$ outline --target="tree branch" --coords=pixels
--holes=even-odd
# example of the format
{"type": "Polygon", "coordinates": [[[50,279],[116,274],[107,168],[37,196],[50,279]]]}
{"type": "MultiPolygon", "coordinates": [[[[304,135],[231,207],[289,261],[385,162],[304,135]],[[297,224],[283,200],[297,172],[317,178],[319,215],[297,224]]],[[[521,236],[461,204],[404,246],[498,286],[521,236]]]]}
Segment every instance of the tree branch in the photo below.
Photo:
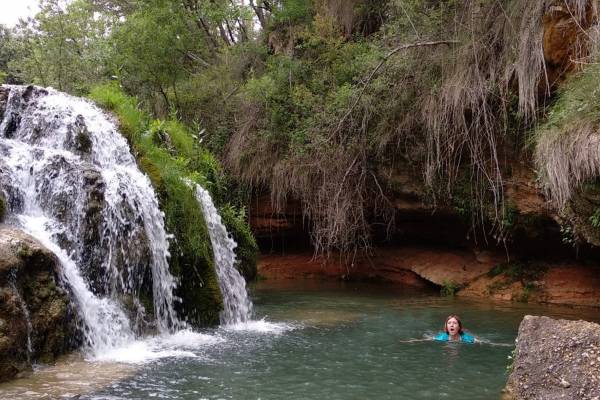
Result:
{"type": "Polygon", "coordinates": [[[390,57],[403,50],[418,47],[428,47],[446,44],[444,45],[456,44],[459,42],[455,40],[443,40],[445,41],[440,41],[418,42],[399,46],[393,49],[387,54],[382,59],[379,63],[369,75],[365,81],[361,90],[354,102],[339,122],[337,127],[334,132],[334,134],[340,131],[342,125],[354,110],[362,97],[366,88],[375,75],[390,57]]]}

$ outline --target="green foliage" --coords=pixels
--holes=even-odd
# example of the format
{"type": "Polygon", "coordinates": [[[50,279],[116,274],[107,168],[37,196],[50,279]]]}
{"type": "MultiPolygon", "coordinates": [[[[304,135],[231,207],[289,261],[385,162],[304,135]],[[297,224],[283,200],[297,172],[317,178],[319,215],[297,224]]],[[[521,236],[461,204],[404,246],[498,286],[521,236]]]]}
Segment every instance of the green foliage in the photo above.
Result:
{"type": "Polygon", "coordinates": [[[511,231],[514,229],[519,217],[519,211],[515,204],[510,202],[504,204],[503,210],[503,214],[501,220],[502,228],[506,231],[511,231]]]}
{"type": "Polygon", "coordinates": [[[545,122],[538,127],[535,132],[536,135],[544,135],[553,132],[557,133],[567,127],[583,120],[600,121],[600,86],[599,82],[600,70],[600,65],[594,63],[586,67],[584,71],[574,76],[563,86],[547,114],[545,122]]]}
{"type": "Polygon", "coordinates": [[[532,264],[522,261],[513,261],[504,263],[498,264],[486,274],[492,278],[502,274],[509,279],[510,282],[515,282],[519,281],[525,285],[533,281],[539,280],[546,270],[546,267],[538,264],[532,264]]]}
{"type": "Polygon", "coordinates": [[[560,230],[562,237],[562,243],[574,246],[577,244],[577,238],[574,231],[573,227],[571,225],[563,224],[565,225],[561,225],[560,230]]]}
{"type": "Polygon", "coordinates": [[[107,39],[109,31],[116,21],[113,16],[94,12],[94,6],[87,0],[78,0],[65,4],[58,0],[41,0],[40,11],[35,18],[18,26],[12,60],[8,63],[10,72],[23,81],[46,86],[52,86],[60,90],[81,94],[86,92],[90,84],[97,82],[107,75],[105,67],[109,49],[107,39]]]}
{"type": "Polygon", "coordinates": [[[258,248],[253,235],[247,222],[245,209],[243,207],[236,210],[231,204],[226,204],[219,209],[220,215],[230,234],[238,245],[238,251],[236,251],[237,260],[236,267],[247,280],[251,280],[256,279],[257,272],[256,268],[256,264],[258,253],[258,248]]]}
{"type": "Polygon", "coordinates": [[[171,119],[166,121],[154,120],[150,125],[149,132],[155,144],[164,147],[173,155],[190,159],[194,157],[194,140],[185,125],[175,119],[171,119]]]}
{"type": "Polygon", "coordinates": [[[442,288],[440,290],[440,295],[445,297],[450,296],[455,296],[455,295],[462,287],[461,285],[453,281],[444,280],[442,284],[442,288]]]}
{"type": "Polygon", "coordinates": [[[591,225],[595,228],[600,228],[600,207],[598,208],[596,208],[596,209],[589,219],[591,225]]]}
{"type": "Polygon", "coordinates": [[[533,282],[529,281],[529,282],[524,283],[522,293],[517,297],[517,301],[520,302],[527,303],[532,293],[536,288],[535,284],[533,282]]]}
{"type": "Polygon", "coordinates": [[[125,95],[116,82],[96,86],[91,89],[88,96],[97,103],[103,107],[113,112],[118,116],[121,133],[128,139],[131,145],[135,147],[136,143],[140,141],[141,135],[145,130],[148,123],[148,117],[144,112],[139,109],[135,98],[125,95]]]}
{"type": "Polygon", "coordinates": [[[177,82],[188,75],[187,68],[194,66],[190,58],[204,58],[203,49],[204,38],[197,31],[189,29],[185,11],[179,3],[165,0],[156,0],[141,6],[127,18],[125,22],[116,27],[110,38],[113,51],[110,58],[111,66],[124,86],[134,93],[139,93],[148,104],[153,106],[157,114],[165,117],[174,106],[171,94],[176,97],[177,82]]]}
{"type": "Polygon", "coordinates": [[[17,42],[13,36],[12,32],[8,29],[1,25],[0,26],[0,84],[5,83],[14,83],[15,78],[12,74],[8,73],[9,69],[9,62],[16,57],[16,50],[17,42]]]}
{"type": "Polygon", "coordinates": [[[468,221],[472,218],[473,212],[473,207],[472,200],[473,198],[472,189],[467,179],[458,180],[454,187],[451,198],[451,202],[452,206],[459,216],[466,221],[468,221]]]}
{"type": "MultiPolygon", "coordinates": [[[[188,180],[200,184],[212,193],[216,201],[225,197],[226,187],[219,162],[209,152],[197,146],[187,128],[177,120],[171,119],[166,121],[152,120],[138,108],[135,99],[124,94],[115,83],[95,87],[90,93],[91,98],[116,114],[127,137],[135,151],[141,168],[149,177],[159,196],[161,208],[165,214],[165,223],[167,231],[174,235],[170,245],[170,269],[180,282],[178,295],[182,298],[182,310],[190,322],[200,325],[217,324],[222,302],[213,263],[213,256],[208,233],[201,209],[192,187],[187,184],[188,180]]],[[[238,212],[229,205],[226,209],[228,227],[239,240],[238,255],[247,270],[255,269],[256,246],[246,223],[243,210],[238,212]]]]}
{"type": "MultiPolygon", "coordinates": [[[[562,89],[554,102],[549,109],[546,121],[535,130],[532,141],[535,146],[535,158],[541,181],[557,209],[564,209],[579,192],[600,176],[600,154],[594,149],[598,138],[598,126],[600,122],[600,86],[598,79],[600,75],[600,64],[593,62],[563,84],[562,89]]],[[[590,227],[584,227],[586,221],[582,221],[582,226],[573,225],[578,237],[593,241],[590,236],[583,232],[590,227]]],[[[589,219],[589,213],[585,214],[584,219],[589,219]]]]}
{"type": "MultiPolygon", "coordinates": [[[[474,178],[472,163],[482,163],[474,154],[464,157],[469,149],[495,154],[485,143],[502,143],[494,140],[454,143],[467,135],[481,139],[483,133],[470,128],[473,112],[484,106],[493,111],[505,102],[490,77],[510,76],[496,67],[494,49],[519,47],[503,45],[500,32],[490,46],[467,47],[475,39],[485,45],[486,31],[481,38],[472,37],[470,7],[472,2],[417,0],[338,2],[284,0],[247,2],[150,0],[136,1],[106,0],[77,0],[64,7],[60,0],[43,0],[42,11],[31,24],[20,28],[17,41],[11,39],[9,73],[18,72],[21,78],[79,93],[93,86],[90,96],[119,115],[120,125],[141,165],[163,197],[169,192],[164,170],[170,169],[208,188],[219,205],[244,205],[230,191],[237,183],[226,179],[219,162],[207,149],[216,154],[239,181],[253,189],[270,190],[281,207],[289,197],[300,201],[319,250],[368,248],[372,221],[392,220],[392,204],[387,198],[389,187],[380,171],[397,167],[397,162],[419,170],[430,160],[456,155],[446,166],[468,167],[427,188],[433,200],[458,177],[464,180],[449,201],[468,220],[482,203],[491,202],[474,189],[473,181],[495,180],[494,176],[474,178]],[[464,118],[455,124],[450,116],[435,126],[449,125],[449,144],[439,146],[442,155],[427,154],[430,104],[440,96],[445,81],[450,88],[466,87],[455,103],[439,108],[464,118]],[[405,44],[452,39],[463,41],[465,45],[416,46],[397,51],[405,44]],[[462,76],[459,61],[484,52],[479,73],[475,62],[465,62],[462,76]],[[463,96],[484,96],[461,108],[463,96]],[[354,34],[342,31],[348,23],[354,24],[354,34]],[[456,68],[459,82],[447,78],[456,68]],[[110,77],[115,83],[96,86],[110,77]],[[476,80],[481,87],[469,89],[476,80]],[[361,26],[373,23],[372,29],[361,26]]],[[[515,227],[517,212],[506,205],[499,225],[506,230],[515,227]]],[[[511,21],[493,14],[503,6],[484,1],[481,8],[507,27],[511,21]]],[[[2,46],[0,39],[0,71],[4,71],[2,46]]],[[[495,120],[498,113],[489,112],[484,117],[495,120]]],[[[496,134],[491,126],[487,135],[496,134]]]]}
{"type": "Polygon", "coordinates": [[[508,364],[505,371],[506,375],[510,375],[513,371],[514,367],[514,363],[518,353],[516,346],[507,357],[508,361],[508,364]]]}
{"type": "Polygon", "coordinates": [[[273,13],[272,19],[274,24],[284,24],[282,23],[290,24],[306,22],[310,19],[313,11],[313,1],[309,0],[280,0],[276,6],[276,8],[273,13]]]}

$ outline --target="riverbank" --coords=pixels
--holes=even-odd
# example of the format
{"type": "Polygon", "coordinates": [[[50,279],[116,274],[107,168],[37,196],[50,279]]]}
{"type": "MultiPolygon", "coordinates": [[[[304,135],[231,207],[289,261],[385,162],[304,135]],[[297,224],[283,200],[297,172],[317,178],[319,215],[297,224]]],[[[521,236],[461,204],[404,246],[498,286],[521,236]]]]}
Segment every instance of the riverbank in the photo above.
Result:
{"type": "Polygon", "coordinates": [[[339,256],[314,257],[312,253],[306,252],[291,254],[264,254],[259,257],[258,273],[261,278],[271,280],[303,279],[369,281],[379,281],[425,289],[433,287],[464,298],[486,298],[502,301],[515,301],[600,307],[600,269],[598,265],[587,265],[571,261],[552,262],[548,261],[506,262],[506,255],[485,251],[454,250],[429,247],[405,246],[395,248],[377,249],[370,258],[358,257],[346,264],[339,256]]]}

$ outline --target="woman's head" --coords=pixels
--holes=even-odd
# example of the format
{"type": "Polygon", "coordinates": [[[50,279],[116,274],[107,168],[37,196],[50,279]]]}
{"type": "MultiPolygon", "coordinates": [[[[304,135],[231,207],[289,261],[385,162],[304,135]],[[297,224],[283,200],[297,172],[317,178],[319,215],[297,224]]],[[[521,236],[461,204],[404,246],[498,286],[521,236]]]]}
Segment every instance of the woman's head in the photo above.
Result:
{"type": "Polygon", "coordinates": [[[460,318],[456,315],[451,315],[449,316],[448,316],[445,322],[444,329],[445,332],[451,335],[461,334],[463,330],[462,325],[460,318]]]}

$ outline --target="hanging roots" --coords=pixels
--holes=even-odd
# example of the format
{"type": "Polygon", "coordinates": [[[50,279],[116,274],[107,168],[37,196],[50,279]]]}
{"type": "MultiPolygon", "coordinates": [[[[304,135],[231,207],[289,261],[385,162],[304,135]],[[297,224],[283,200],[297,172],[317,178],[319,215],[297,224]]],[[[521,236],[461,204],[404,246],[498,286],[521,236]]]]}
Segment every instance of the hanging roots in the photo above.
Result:
{"type": "MultiPolygon", "coordinates": [[[[511,97],[518,96],[518,112],[523,124],[530,125],[535,122],[541,101],[547,98],[552,82],[548,82],[548,77],[545,66],[543,43],[544,30],[543,19],[551,6],[541,1],[513,1],[506,2],[490,2],[486,6],[479,1],[470,1],[465,5],[459,25],[465,27],[458,33],[464,44],[453,57],[454,64],[440,89],[433,93],[425,105],[423,114],[428,130],[427,136],[428,156],[425,178],[428,185],[438,194],[445,191],[439,188],[443,182],[446,195],[450,195],[458,179],[464,175],[464,166],[468,165],[467,173],[471,187],[474,224],[482,225],[489,214],[486,205],[492,203],[494,212],[492,220],[497,223],[502,217],[504,197],[499,152],[510,126],[508,120],[511,97]]],[[[586,13],[592,8],[595,13],[595,1],[579,0],[566,0],[557,2],[566,6],[575,22],[580,26],[585,25],[586,13]]],[[[581,42],[573,45],[583,50],[586,46],[581,42]]]]}

